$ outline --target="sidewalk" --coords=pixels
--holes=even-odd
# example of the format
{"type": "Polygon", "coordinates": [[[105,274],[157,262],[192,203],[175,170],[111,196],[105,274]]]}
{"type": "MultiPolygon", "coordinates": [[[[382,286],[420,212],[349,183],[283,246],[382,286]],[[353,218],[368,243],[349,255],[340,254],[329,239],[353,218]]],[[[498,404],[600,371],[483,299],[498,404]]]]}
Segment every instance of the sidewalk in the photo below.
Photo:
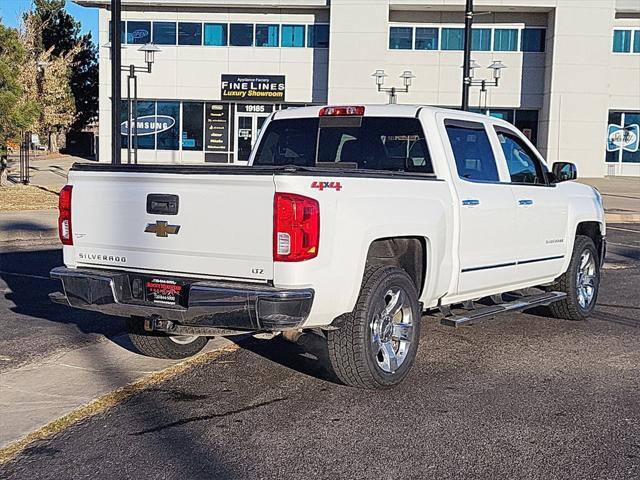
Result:
{"type": "MultiPolygon", "coordinates": [[[[74,162],[90,162],[83,158],[66,155],[58,155],[49,157],[35,158],[31,158],[29,171],[31,184],[48,187],[58,192],[66,183],[68,171],[74,162]]],[[[9,158],[9,168],[8,181],[11,183],[19,183],[20,179],[20,166],[18,157],[13,156],[9,158]]]]}
{"type": "MultiPolygon", "coordinates": [[[[148,381],[168,367],[181,363],[192,363],[208,359],[201,354],[188,360],[169,360],[146,357],[130,351],[127,335],[63,353],[43,362],[3,372],[0,376],[0,445],[1,449],[97,398],[112,392],[133,382],[148,381]]],[[[235,344],[223,338],[215,338],[209,342],[203,353],[226,349],[231,350],[235,344]]],[[[92,414],[88,412],[81,417],[92,414]]]]}
{"type": "Polygon", "coordinates": [[[602,195],[606,216],[607,223],[631,223],[640,222],[640,177],[606,177],[604,178],[582,178],[577,181],[596,187],[602,195]]]}
{"type": "Polygon", "coordinates": [[[41,210],[6,212],[0,212],[0,247],[3,243],[12,242],[39,241],[43,242],[54,241],[58,238],[57,222],[58,214],[57,210],[41,210]]]}

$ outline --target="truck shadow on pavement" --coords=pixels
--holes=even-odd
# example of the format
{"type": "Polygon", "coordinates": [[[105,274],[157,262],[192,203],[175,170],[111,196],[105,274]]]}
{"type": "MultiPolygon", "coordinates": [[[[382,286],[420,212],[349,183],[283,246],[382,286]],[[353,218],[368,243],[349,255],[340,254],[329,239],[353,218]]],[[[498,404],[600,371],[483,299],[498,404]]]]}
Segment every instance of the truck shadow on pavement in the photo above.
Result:
{"type": "Polygon", "coordinates": [[[312,332],[304,332],[295,343],[285,340],[279,335],[271,339],[247,338],[241,340],[230,337],[228,338],[239,345],[242,349],[250,351],[266,359],[303,374],[329,382],[341,385],[342,384],[331,367],[326,339],[320,334],[312,332]]]}
{"type": "MultiPolygon", "coordinates": [[[[39,319],[64,324],[75,324],[81,332],[86,333],[103,334],[109,337],[125,331],[125,322],[123,318],[105,315],[95,312],[91,312],[73,309],[51,303],[47,294],[60,290],[60,285],[58,281],[49,278],[49,272],[52,268],[63,264],[61,249],[47,249],[43,250],[15,251],[0,253],[0,277],[7,286],[4,295],[9,310],[21,316],[30,317],[26,320],[39,319]]],[[[39,322],[35,321],[34,326],[39,322]]]]}

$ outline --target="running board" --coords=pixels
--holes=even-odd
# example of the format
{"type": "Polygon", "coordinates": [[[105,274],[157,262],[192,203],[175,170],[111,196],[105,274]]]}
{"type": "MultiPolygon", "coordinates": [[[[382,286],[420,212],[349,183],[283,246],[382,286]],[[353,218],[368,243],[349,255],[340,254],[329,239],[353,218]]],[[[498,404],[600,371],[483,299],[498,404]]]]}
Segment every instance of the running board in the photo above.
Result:
{"type": "Polygon", "coordinates": [[[517,311],[539,306],[546,306],[566,297],[566,293],[562,292],[547,292],[545,293],[522,297],[512,301],[490,306],[479,308],[468,313],[468,314],[459,316],[454,314],[441,318],[441,324],[448,326],[458,327],[498,315],[498,314],[510,311],[517,311]]]}

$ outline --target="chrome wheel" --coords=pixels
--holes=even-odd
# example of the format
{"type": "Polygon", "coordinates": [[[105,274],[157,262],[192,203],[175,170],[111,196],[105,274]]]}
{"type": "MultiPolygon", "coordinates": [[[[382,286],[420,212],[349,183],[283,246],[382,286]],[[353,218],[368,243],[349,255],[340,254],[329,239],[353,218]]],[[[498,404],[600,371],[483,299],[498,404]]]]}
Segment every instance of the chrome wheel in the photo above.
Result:
{"type": "Polygon", "coordinates": [[[373,350],[378,367],[388,373],[394,373],[403,363],[407,357],[413,337],[413,326],[414,320],[411,305],[407,300],[407,296],[403,289],[389,289],[384,296],[384,306],[381,312],[375,315],[370,325],[373,350]]]}
{"type": "Polygon", "coordinates": [[[586,309],[592,304],[596,290],[596,277],[597,271],[596,260],[590,251],[584,250],[581,256],[577,273],[576,286],[578,302],[581,308],[586,309]]]}
{"type": "Polygon", "coordinates": [[[200,337],[196,336],[191,336],[184,335],[180,336],[169,336],[170,340],[177,344],[181,345],[185,345],[189,344],[193,342],[198,338],[200,337]]]}

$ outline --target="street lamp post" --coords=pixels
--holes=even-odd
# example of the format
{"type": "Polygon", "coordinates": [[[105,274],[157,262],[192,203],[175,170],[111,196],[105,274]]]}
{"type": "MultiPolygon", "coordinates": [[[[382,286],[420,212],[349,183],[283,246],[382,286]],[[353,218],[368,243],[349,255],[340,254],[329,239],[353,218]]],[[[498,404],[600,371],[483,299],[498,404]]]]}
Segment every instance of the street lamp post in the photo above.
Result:
{"type": "MultiPolygon", "coordinates": [[[[137,122],[137,105],[138,101],[137,88],[137,78],[136,73],[152,73],[152,66],[155,60],[155,53],[162,51],[159,47],[152,43],[148,43],[141,46],[138,51],[144,52],[146,67],[140,67],[132,64],[127,66],[121,66],[121,71],[128,72],[127,81],[127,136],[128,140],[127,145],[127,164],[137,163],[138,159],[137,122]]],[[[118,123],[117,134],[114,130],[114,134],[120,141],[120,123],[118,123]]],[[[107,49],[112,47],[110,42],[104,45],[107,49]]],[[[118,152],[120,149],[120,142],[118,142],[118,152]]]]}
{"type": "Polygon", "coordinates": [[[372,75],[375,79],[378,92],[385,92],[389,94],[389,104],[397,104],[397,93],[408,93],[410,87],[412,83],[412,79],[416,78],[411,71],[404,71],[400,77],[403,81],[403,87],[383,87],[385,79],[388,75],[381,69],[377,69],[372,75]]]}
{"type": "Polygon", "coordinates": [[[469,91],[471,84],[471,77],[472,73],[471,60],[472,27],[473,21],[473,0],[466,0],[465,11],[465,23],[463,48],[464,52],[463,57],[463,73],[462,94],[461,109],[466,112],[469,108],[469,91]]]}
{"type": "MultiPolygon", "coordinates": [[[[498,87],[502,69],[507,67],[500,60],[496,60],[486,68],[492,70],[492,77],[490,80],[484,79],[478,79],[474,78],[474,74],[475,70],[482,67],[474,60],[470,60],[468,67],[468,74],[466,78],[465,84],[467,87],[476,86],[480,86],[479,108],[482,108],[482,96],[484,92],[486,98],[487,87],[498,87]]],[[[467,101],[466,110],[468,110],[468,90],[467,93],[467,101]]],[[[485,105],[486,107],[486,100],[485,105]]]]}
{"type": "Polygon", "coordinates": [[[112,143],[112,164],[121,164],[120,114],[121,106],[121,34],[122,30],[121,19],[121,0],[111,0],[111,8],[112,32],[110,42],[113,46],[111,50],[111,98],[112,116],[111,120],[112,132],[111,145],[112,143]]]}

